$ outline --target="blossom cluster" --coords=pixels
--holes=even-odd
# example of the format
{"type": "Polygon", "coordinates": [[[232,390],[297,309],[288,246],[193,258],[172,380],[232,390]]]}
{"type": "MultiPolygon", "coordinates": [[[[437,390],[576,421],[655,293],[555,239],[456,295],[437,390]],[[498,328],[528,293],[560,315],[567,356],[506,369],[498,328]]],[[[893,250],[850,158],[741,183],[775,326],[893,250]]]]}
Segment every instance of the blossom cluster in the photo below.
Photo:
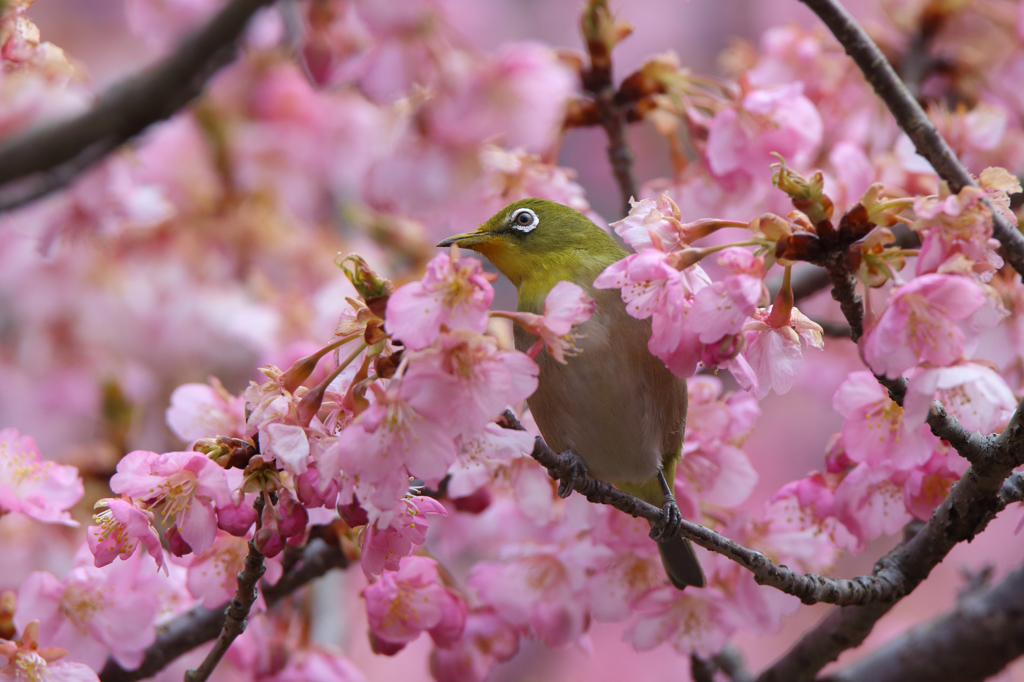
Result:
{"type": "MultiPolygon", "coordinates": [[[[510,201],[534,195],[570,206],[602,225],[574,171],[551,163],[585,123],[584,57],[529,40],[474,47],[475,19],[434,0],[323,0],[267,10],[253,18],[237,61],[219,74],[195,104],[81,175],[67,190],[3,217],[0,227],[1,370],[0,429],[0,527],[8,576],[0,580],[0,679],[91,680],[111,661],[126,669],[138,667],[163,626],[197,607],[216,610],[232,597],[250,545],[267,563],[261,590],[295,569],[302,550],[321,540],[359,565],[348,582],[361,598],[344,615],[345,626],[366,621],[369,650],[390,657],[428,650],[430,673],[440,681],[484,680],[499,661],[537,656],[530,640],[571,652],[607,623],[637,652],[662,647],[710,658],[737,634],[773,634],[799,605],[722,556],[696,549],[709,586],[680,592],[669,585],[646,523],[574,495],[562,501],[548,473],[529,457],[538,431],[523,404],[543,379],[534,360],[543,353],[570,366],[594,302],[571,281],[553,286],[540,314],[492,310],[498,284],[478,260],[429,246],[454,226],[480,222],[510,201]],[[508,322],[536,337],[531,346],[513,350],[508,322]],[[499,415],[511,407],[529,431],[505,429],[499,415]],[[343,278],[324,253],[365,253],[340,260],[343,278]]],[[[724,56],[730,80],[695,75],[672,53],[655,54],[624,78],[620,94],[663,146],[673,173],[647,181],[613,229],[634,252],[605,270],[593,285],[619,291],[628,314],[651,322],[648,350],[688,384],[689,409],[674,493],[684,516],[797,571],[828,572],[848,554],[931,514],[969,464],[926,423],[936,400],[970,432],[999,433],[1024,389],[1024,284],[998,253],[992,212],[1013,222],[1024,156],[1024,21],[981,1],[894,9],[878,37],[892,54],[918,48],[932,55],[913,90],[978,182],[952,193],[893,123],[837,43],[796,26],[772,27],[757,46],[736,43],[724,56]],[[823,326],[843,313],[829,299],[797,299],[792,284],[832,249],[863,295],[865,333],[856,343],[825,339],[823,326]],[[796,480],[776,481],[752,448],[799,460],[796,480]],[[825,445],[806,436],[826,412],[839,430],[825,445]],[[901,406],[880,381],[908,380],[901,406]],[[979,41],[970,28],[993,17],[993,38],[979,41]]],[[[30,0],[0,6],[0,139],[85,109],[95,96],[84,72],[29,21],[30,0]]],[[[310,639],[310,609],[274,607],[261,597],[218,672],[256,681],[363,680],[348,656],[310,639]]],[[[124,0],[127,24],[155,58],[221,6],[215,0],[124,0]]],[[[202,659],[201,649],[165,668],[158,679],[176,679],[202,659]]],[[[582,162],[604,168],[603,142],[582,162]]]]}

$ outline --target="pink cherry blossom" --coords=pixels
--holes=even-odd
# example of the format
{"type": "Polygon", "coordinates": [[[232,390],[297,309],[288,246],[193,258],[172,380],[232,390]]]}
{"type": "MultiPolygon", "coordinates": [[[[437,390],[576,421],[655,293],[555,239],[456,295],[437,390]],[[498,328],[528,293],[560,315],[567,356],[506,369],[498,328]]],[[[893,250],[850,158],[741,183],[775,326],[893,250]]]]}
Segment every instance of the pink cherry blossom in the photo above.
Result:
{"type": "Polygon", "coordinates": [[[965,429],[986,434],[996,431],[1006,423],[1017,404],[1015,397],[1003,378],[991,368],[975,362],[965,362],[947,367],[920,367],[911,374],[904,403],[907,424],[923,424],[934,399],[938,399],[965,429]]]}
{"type": "Polygon", "coordinates": [[[468,614],[461,638],[449,648],[432,650],[430,660],[430,672],[437,682],[484,682],[495,662],[509,660],[519,649],[519,633],[515,628],[504,621],[491,609],[475,609],[468,614]]]}
{"type": "Polygon", "coordinates": [[[61,581],[47,572],[35,572],[28,577],[19,589],[15,623],[22,627],[33,621],[39,621],[39,637],[42,642],[66,649],[74,660],[85,664],[97,671],[101,670],[109,654],[125,669],[133,669],[141,663],[145,649],[156,639],[154,623],[160,606],[158,590],[163,581],[146,559],[136,555],[123,562],[116,562],[102,569],[82,563],[91,560],[91,554],[80,552],[77,566],[61,581]]]}
{"type": "Polygon", "coordinates": [[[543,348],[557,361],[565,365],[567,356],[575,354],[574,342],[577,337],[572,330],[590,318],[595,308],[595,303],[578,285],[567,281],[559,281],[546,296],[542,316],[523,312],[506,314],[514,321],[537,337],[537,342],[526,351],[530,358],[535,358],[543,348]]]}
{"type": "Polygon", "coordinates": [[[656,249],[648,249],[640,253],[631,255],[607,267],[594,281],[595,288],[602,289],[616,288],[621,290],[622,299],[627,305],[627,312],[638,319],[644,319],[657,312],[669,313],[683,310],[686,296],[711,283],[697,265],[692,269],[701,273],[685,280],[671,262],[668,255],[656,249]]]}
{"type": "Polygon", "coordinates": [[[875,465],[885,461],[891,462],[899,469],[909,469],[927,461],[938,440],[923,423],[923,419],[910,421],[905,414],[904,409],[890,399],[887,391],[869,371],[852,372],[833,397],[833,408],[845,418],[842,434],[846,453],[851,460],[875,465]]]}
{"type": "Polygon", "coordinates": [[[135,451],[125,456],[119,463],[110,485],[113,491],[141,501],[168,517],[174,518],[182,538],[196,552],[203,552],[213,541],[217,532],[216,508],[230,504],[230,492],[227,486],[224,470],[201,453],[191,452],[172,452],[159,455],[153,452],[135,451]]]}
{"type": "MultiPolygon", "coordinates": [[[[186,585],[189,593],[207,608],[216,608],[233,598],[237,591],[237,576],[244,566],[245,558],[248,553],[248,540],[220,532],[214,542],[205,551],[195,554],[188,562],[186,585]]],[[[267,558],[265,562],[266,570],[263,580],[270,584],[275,584],[282,574],[281,562],[275,558],[267,558]]]]}
{"type": "Polygon", "coordinates": [[[256,511],[253,505],[256,497],[256,493],[243,494],[237,489],[231,493],[231,503],[217,507],[217,524],[219,529],[237,537],[246,537],[257,517],[256,511]]]}
{"type": "Polygon", "coordinates": [[[875,466],[862,462],[846,475],[835,490],[835,515],[860,542],[898,532],[911,518],[904,505],[902,488],[891,479],[896,468],[888,462],[875,466]]]}
{"type": "Polygon", "coordinates": [[[260,528],[256,532],[253,538],[254,543],[258,551],[268,557],[274,557],[282,551],[287,540],[304,532],[309,522],[309,512],[298,502],[287,488],[282,488],[277,491],[277,502],[273,504],[269,503],[265,504],[262,511],[260,528]]]}
{"type": "Polygon", "coordinates": [[[553,546],[522,547],[518,550],[520,556],[507,556],[501,563],[479,562],[474,565],[468,583],[477,592],[484,603],[494,607],[497,613],[510,624],[529,629],[535,636],[552,647],[577,640],[588,626],[588,613],[585,596],[582,592],[588,572],[609,562],[610,549],[598,546],[579,543],[563,550],[553,546]]]}
{"type": "Polygon", "coordinates": [[[902,484],[905,507],[915,517],[924,521],[929,519],[937,506],[947,497],[953,484],[969,469],[969,463],[947,444],[943,440],[926,463],[908,472],[902,484]]]}
{"type": "Polygon", "coordinates": [[[465,328],[482,333],[487,328],[488,308],[494,295],[489,276],[483,272],[480,261],[471,257],[460,258],[457,247],[453,245],[450,254],[439,254],[429,262],[422,280],[404,285],[391,294],[387,304],[386,325],[389,332],[409,349],[421,349],[431,344],[445,325],[448,329],[465,328]]]}
{"type": "Polygon", "coordinates": [[[167,408],[166,415],[168,425],[183,441],[190,442],[200,438],[220,436],[241,437],[245,434],[245,398],[230,395],[218,381],[211,384],[184,384],[175,389],[171,395],[171,405],[167,408]]]}
{"type": "Polygon", "coordinates": [[[948,365],[958,360],[964,352],[965,336],[963,329],[956,323],[969,317],[985,304],[986,298],[979,285],[969,278],[955,275],[925,274],[895,289],[886,307],[875,325],[866,335],[863,347],[864,357],[873,371],[896,379],[905,371],[920,362],[928,362],[938,365],[948,365]]]}
{"type": "Polygon", "coordinates": [[[362,593],[366,602],[369,625],[372,633],[384,641],[399,644],[404,644],[415,640],[422,631],[438,628],[447,630],[451,619],[465,621],[465,611],[446,608],[446,602],[453,597],[440,582],[436,562],[424,557],[412,556],[404,559],[399,571],[384,571],[378,581],[365,588],[362,593]]]}
{"type": "Polygon", "coordinates": [[[772,151],[781,154],[791,165],[802,167],[812,160],[822,142],[823,122],[818,110],[803,94],[803,84],[796,82],[785,86],[747,92],[735,108],[723,108],[715,116],[709,128],[706,153],[709,167],[717,176],[737,171],[753,174],[755,169],[766,168],[773,162],[772,151]]]}
{"type": "Polygon", "coordinates": [[[805,571],[827,571],[833,566],[843,550],[856,549],[857,541],[846,528],[835,516],[835,503],[834,492],[822,474],[815,472],[806,477],[783,486],[765,506],[763,516],[765,527],[765,542],[772,546],[779,562],[792,566],[798,566],[805,571]]]}
{"type": "MultiPolygon", "coordinates": [[[[649,590],[662,586],[665,581],[664,569],[656,553],[650,551],[645,555],[641,552],[627,551],[621,553],[606,567],[587,581],[590,612],[594,619],[600,622],[614,622],[624,620],[632,614],[632,605],[649,590]]],[[[649,541],[640,547],[651,549],[649,541]]]]}
{"type": "Polygon", "coordinates": [[[726,276],[723,280],[715,282],[697,292],[690,310],[689,323],[701,342],[707,344],[716,342],[728,335],[733,335],[739,332],[756,308],[761,298],[763,285],[761,279],[749,275],[739,274],[726,276]]]}
{"type": "Polygon", "coordinates": [[[683,230],[678,206],[672,201],[667,192],[663,192],[656,200],[647,198],[637,201],[630,197],[630,211],[626,218],[611,224],[617,234],[638,253],[649,248],[657,248],[663,251],[671,251],[683,244],[683,230]]]}
{"type": "Polygon", "coordinates": [[[153,513],[128,500],[109,498],[98,500],[94,508],[99,511],[93,517],[98,525],[89,527],[87,533],[88,545],[94,556],[95,567],[100,568],[109,564],[116,558],[126,560],[134,554],[140,542],[144,545],[148,553],[156,562],[158,568],[164,568],[164,553],[159,536],[154,527],[154,517],[153,513]]]}
{"type": "Polygon", "coordinates": [[[548,149],[561,126],[567,100],[573,94],[576,78],[566,65],[558,60],[554,51],[537,43],[506,44],[495,56],[469,60],[451,60],[443,79],[445,85],[429,105],[430,136],[444,143],[460,146],[474,145],[497,136],[505,147],[540,152],[548,149]]]}
{"type": "Polygon", "coordinates": [[[648,344],[649,351],[663,361],[674,374],[683,377],[692,375],[700,358],[701,348],[697,335],[686,322],[691,296],[712,283],[698,264],[679,272],[674,266],[675,255],[663,253],[656,249],[647,249],[641,253],[628,256],[605,269],[594,281],[595,288],[620,288],[622,298],[630,315],[639,319],[652,318],[652,334],[648,344]]]}
{"type": "Polygon", "coordinates": [[[277,682],[366,682],[366,678],[351,661],[338,653],[313,647],[307,647],[291,653],[284,668],[268,679],[277,682]]]}
{"type": "Polygon", "coordinates": [[[823,349],[822,328],[793,307],[788,323],[777,326],[771,312],[774,306],[768,310],[758,309],[753,316],[753,320],[744,325],[744,337],[747,347],[744,355],[758,378],[757,396],[762,399],[771,389],[781,396],[792,388],[803,369],[803,351],[810,346],[819,350],[823,349]]]}
{"type": "Polygon", "coordinates": [[[649,592],[637,602],[638,620],[625,632],[624,637],[638,651],[647,651],[662,643],[668,643],[681,654],[707,657],[722,649],[733,629],[728,626],[724,613],[717,603],[717,595],[710,589],[680,592],[671,586],[665,586],[649,592]]]}
{"type": "Polygon", "coordinates": [[[498,350],[496,338],[464,329],[441,335],[433,346],[410,356],[409,365],[401,380],[401,393],[415,409],[429,419],[448,425],[453,434],[471,436],[481,431],[487,423],[496,418],[506,406],[525,400],[536,388],[539,368],[524,353],[498,350]]]}
{"type": "Polygon", "coordinates": [[[429,523],[425,515],[432,514],[447,516],[447,512],[441,504],[432,498],[418,496],[406,499],[402,511],[391,519],[390,525],[383,527],[378,523],[367,526],[362,538],[361,567],[367,578],[379,575],[384,571],[399,571],[401,558],[412,555],[423,543],[429,523]]]}
{"type": "Polygon", "coordinates": [[[67,510],[80,500],[85,492],[77,468],[43,460],[33,437],[20,435],[16,429],[9,428],[0,430],[0,515],[13,512],[24,514],[38,521],[77,527],[67,510]]]}
{"type": "Polygon", "coordinates": [[[39,621],[33,621],[25,625],[19,640],[0,640],[0,657],[5,663],[0,669],[0,682],[100,682],[96,672],[83,663],[61,660],[69,653],[65,649],[54,647],[40,648],[38,640],[39,621]]]}

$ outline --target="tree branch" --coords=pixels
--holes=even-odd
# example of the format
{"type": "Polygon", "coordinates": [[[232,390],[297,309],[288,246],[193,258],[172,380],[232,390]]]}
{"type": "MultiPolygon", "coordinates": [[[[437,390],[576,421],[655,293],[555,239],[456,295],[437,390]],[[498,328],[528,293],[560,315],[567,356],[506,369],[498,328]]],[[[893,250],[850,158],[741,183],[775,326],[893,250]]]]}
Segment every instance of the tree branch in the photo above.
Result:
{"type": "Polygon", "coordinates": [[[102,95],[91,110],[73,119],[29,132],[0,144],[0,211],[9,210],[39,198],[72,182],[76,177],[152,124],[170,117],[199,95],[212,75],[235,58],[236,42],[252,14],[274,0],[233,0],[203,28],[184,40],[168,58],[110,89],[102,95]]]}
{"type": "Polygon", "coordinates": [[[1020,567],[996,586],[967,595],[948,613],[895,639],[876,651],[826,678],[826,682],[900,682],[904,680],[919,682],[963,682],[986,679],[1024,653],[1024,567],[1020,567]]]}
{"type": "MultiPolygon", "coordinates": [[[[173,620],[159,633],[155,642],[146,650],[143,662],[138,669],[130,671],[123,670],[113,659],[109,659],[99,676],[101,682],[134,682],[153,676],[175,659],[193,649],[216,638],[225,624],[227,604],[215,609],[209,609],[199,606],[173,620]]],[[[306,548],[303,561],[295,570],[286,574],[273,586],[261,586],[268,609],[273,606],[286,596],[334,568],[346,568],[350,562],[343,550],[332,547],[320,540],[314,540],[306,548]]]]}
{"type": "MultiPolygon", "coordinates": [[[[957,543],[973,538],[1015,494],[1013,483],[1004,490],[1012,470],[1024,462],[1024,436],[1021,423],[1024,404],[1019,405],[1006,429],[997,437],[968,432],[935,400],[928,414],[927,421],[933,433],[950,444],[973,465],[952,488],[949,494],[918,533],[876,563],[871,578],[894,584],[889,599],[833,610],[786,653],[758,677],[759,682],[798,682],[811,679],[843,651],[860,645],[876,623],[897,601],[917,587],[957,543]]],[[[833,283],[833,294],[851,327],[851,336],[856,342],[863,333],[863,305],[854,288],[855,282],[842,255],[847,245],[837,242],[824,244],[827,250],[821,261],[833,283]]],[[[875,376],[888,389],[891,398],[902,406],[907,388],[906,379],[892,380],[875,376]]]]}
{"type": "Polygon", "coordinates": [[[591,0],[585,9],[582,21],[582,31],[587,47],[590,65],[582,74],[583,88],[592,95],[600,125],[604,128],[609,141],[608,156],[622,199],[622,216],[630,212],[630,198],[639,198],[639,186],[633,171],[633,155],[627,139],[629,106],[621,103],[613,81],[612,71],[611,48],[617,40],[612,37],[618,27],[611,16],[605,0],[591,0]]]}
{"type": "MultiPolygon", "coordinates": [[[[828,27],[861,70],[867,80],[895,117],[898,124],[913,142],[918,153],[928,160],[941,178],[947,182],[954,193],[966,186],[977,186],[970,172],[964,167],[939,133],[915,98],[909,92],[884,55],[863,29],[837,0],[800,0],[812,10],[828,27]]],[[[993,234],[1001,242],[1000,255],[1019,273],[1024,274],[1024,235],[1012,224],[992,209],[991,203],[984,201],[992,214],[993,234]]]]}
{"type": "MultiPolygon", "coordinates": [[[[1021,425],[1021,409],[1017,410],[1011,423],[986,462],[1000,464],[995,470],[981,473],[972,467],[953,487],[950,493],[931,518],[909,542],[895,549],[877,563],[873,574],[849,579],[831,578],[814,574],[800,574],[782,566],[777,566],[761,553],[742,546],[705,527],[683,520],[681,535],[704,548],[726,556],[753,573],[756,581],[797,597],[806,605],[821,602],[844,606],[884,604],[882,614],[919,584],[955,544],[979,533],[1001,507],[996,494],[1011,469],[1021,464],[1014,457],[1024,459],[1024,429],[1021,425]],[[1012,463],[1003,475],[999,473],[1012,463]]],[[[662,510],[606,483],[587,476],[576,476],[574,489],[592,502],[607,504],[628,514],[655,522],[661,520],[662,510]]],[[[531,456],[548,469],[551,478],[561,479],[569,467],[570,459],[551,450],[538,436],[531,456]]],[[[507,429],[525,430],[513,414],[507,410],[502,417],[507,429]]],[[[792,678],[762,676],[762,679],[788,680],[792,678]]]]}
{"type": "Polygon", "coordinates": [[[225,612],[226,619],[215,644],[197,669],[188,670],[185,675],[185,682],[205,682],[209,677],[236,638],[244,631],[247,624],[246,620],[257,597],[256,585],[266,571],[266,567],[263,555],[256,548],[254,539],[248,542],[249,549],[244,566],[237,576],[237,586],[236,595],[230,602],[225,612]]]}

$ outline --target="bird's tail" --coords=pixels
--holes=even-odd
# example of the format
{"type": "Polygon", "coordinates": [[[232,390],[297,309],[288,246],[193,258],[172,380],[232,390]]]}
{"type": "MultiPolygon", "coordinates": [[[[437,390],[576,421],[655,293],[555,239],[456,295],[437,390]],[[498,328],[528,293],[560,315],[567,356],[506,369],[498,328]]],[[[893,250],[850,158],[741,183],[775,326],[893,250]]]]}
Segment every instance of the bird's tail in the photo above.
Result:
{"type": "Polygon", "coordinates": [[[679,537],[674,537],[657,543],[667,575],[675,587],[681,590],[688,586],[703,588],[706,584],[705,577],[690,541],[679,537]]]}

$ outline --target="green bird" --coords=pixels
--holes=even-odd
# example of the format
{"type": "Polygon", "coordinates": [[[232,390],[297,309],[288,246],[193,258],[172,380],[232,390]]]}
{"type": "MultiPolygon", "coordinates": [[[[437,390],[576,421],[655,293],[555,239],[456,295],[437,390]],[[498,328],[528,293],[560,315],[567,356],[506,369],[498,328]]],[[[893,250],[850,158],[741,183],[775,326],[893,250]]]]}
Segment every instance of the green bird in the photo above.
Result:
{"type": "MultiPolygon", "coordinates": [[[[646,347],[651,334],[651,322],[630,317],[618,291],[595,289],[592,282],[606,267],[628,255],[611,236],[578,211],[554,202],[532,198],[508,204],[473,232],[453,235],[437,246],[456,244],[483,254],[511,281],[518,291],[517,311],[541,314],[548,291],[563,279],[579,285],[595,302],[595,313],[579,327],[578,355],[563,365],[544,353],[536,357],[540,368],[538,388],[527,402],[543,438],[554,451],[571,451],[583,463],[588,474],[663,509],[663,521],[652,526],[651,537],[656,539],[668,577],[677,588],[705,586],[705,579],[690,542],[678,537],[681,515],[670,490],[681,455],[687,410],[686,380],[675,377],[646,347]]],[[[523,352],[536,342],[534,335],[515,327],[515,347],[523,352]]],[[[558,493],[564,497],[571,493],[574,481],[563,478],[558,493]]]]}

